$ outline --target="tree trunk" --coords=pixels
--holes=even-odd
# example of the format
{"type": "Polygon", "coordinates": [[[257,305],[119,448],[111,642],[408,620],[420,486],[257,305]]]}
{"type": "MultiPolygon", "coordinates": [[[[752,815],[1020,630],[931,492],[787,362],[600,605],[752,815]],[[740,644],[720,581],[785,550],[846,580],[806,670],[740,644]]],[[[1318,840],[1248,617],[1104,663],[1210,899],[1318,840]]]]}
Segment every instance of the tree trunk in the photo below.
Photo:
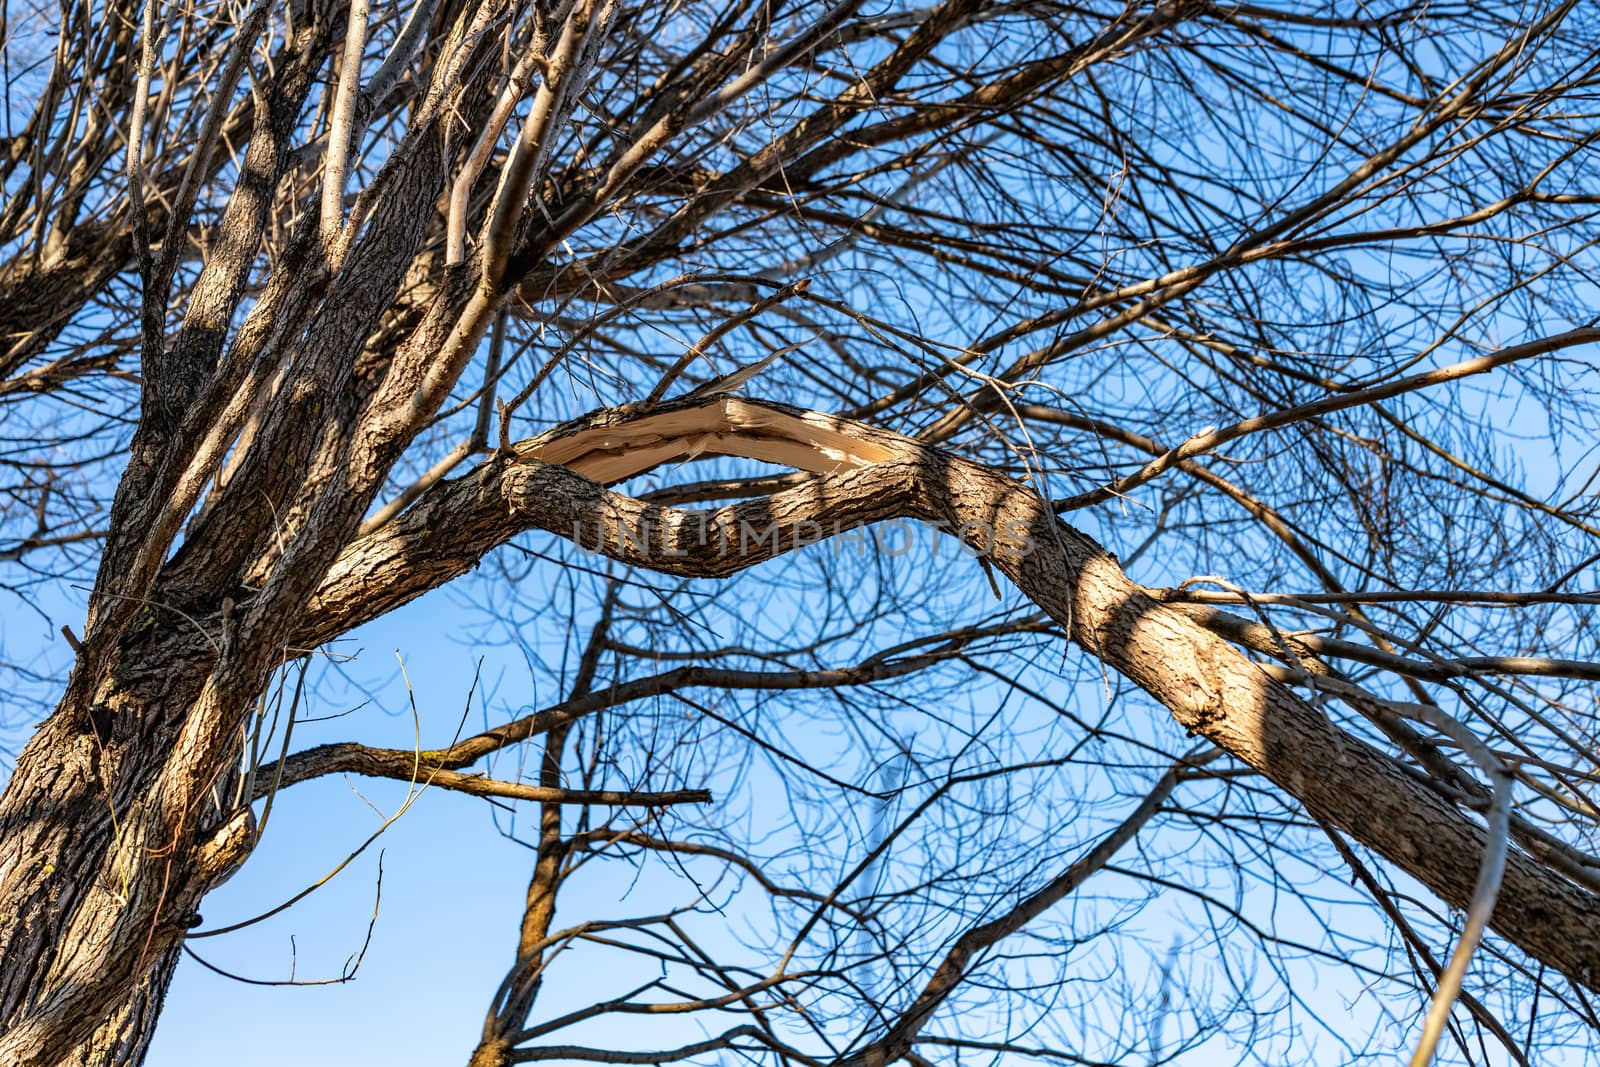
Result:
{"type": "Polygon", "coordinates": [[[178,751],[174,743],[208,663],[192,633],[147,627],[124,644],[93,687],[80,666],[55,712],[26,745],[0,802],[0,986],[0,1061],[11,1067],[138,1064],[142,1059],[176,961],[177,948],[205,889],[240,859],[249,835],[217,834],[217,808],[171,817],[165,785],[178,751]]]}
{"type": "Polygon", "coordinates": [[[112,1013],[87,1040],[70,1049],[66,1055],[54,1061],[61,1067],[137,1067],[142,1064],[155,1033],[157,1021],[180,954],[177,947],[164,952],[144,979],[143,985],[133,993],[130,999],[117,1006],[112,1013]]]}

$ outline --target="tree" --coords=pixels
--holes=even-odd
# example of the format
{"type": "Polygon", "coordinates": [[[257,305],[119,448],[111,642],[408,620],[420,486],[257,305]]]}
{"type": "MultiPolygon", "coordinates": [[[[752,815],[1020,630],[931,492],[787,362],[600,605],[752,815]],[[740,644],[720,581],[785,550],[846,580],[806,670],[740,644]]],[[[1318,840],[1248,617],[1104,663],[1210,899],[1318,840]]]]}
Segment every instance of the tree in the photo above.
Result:
{"type": "Polygon", "coordinates": [[[509,0],[198,5],[6,5],[1,295],[8,589],[19,609],[82,581],[91,588],[62,679],[18,661],[11,686],[54,705],[16,757],[0,808],[0,1063],[139,1064],[203,896],[247,861],[271,810],[311,777],[352,772],[538,807],[528,908],[472,1067],[555,1058],[608,1062],[910,1063],[1164,1061],[1217,1036],[1259,1060],[1304,1061],[1304,968],[1351,969],[1399,1018],[1387,1036],[1345,1040],[1348,1060],[1408,1046],[1524,1063],[1593,1045],[1600,948],[1595,679],[1594,265],[1600,24],[1582,3],[1340,5],[939,0],[926,6],[509,0]],[[494,613],[563,619],[573,666],[539,665],[564,695],[434,749],[288,745],[288,727],[333,640],[491,561],[473,584],[494,613]],[[605,918],[562,890],[608,864],[686,871],[682,903],[605,918]],[[542,979],[578,943],[653,968],[637,989],[595,989],[591,1008],[552,1016],[542,979]],[[1167,900],[1194,919],[1198,952],[1146,947],[1136,917],[1167,900]],[[765,910],[742,948],[695,933],[726,907],[765,910]],[[1295,944],[1257,905],[1270,890],[1324,930],[1295,944]],[[519,745],[537,752],[537,782],[474,772],[519,745]],[[609,1048],[567,1039],[595,1018],[630,1022],[609,1048]],[[648,1019],[691,1016],[701,1039],[656,1039],[648,1019]],[[748,806],[753,790],[785,796],[783,816],[748,806]]]}

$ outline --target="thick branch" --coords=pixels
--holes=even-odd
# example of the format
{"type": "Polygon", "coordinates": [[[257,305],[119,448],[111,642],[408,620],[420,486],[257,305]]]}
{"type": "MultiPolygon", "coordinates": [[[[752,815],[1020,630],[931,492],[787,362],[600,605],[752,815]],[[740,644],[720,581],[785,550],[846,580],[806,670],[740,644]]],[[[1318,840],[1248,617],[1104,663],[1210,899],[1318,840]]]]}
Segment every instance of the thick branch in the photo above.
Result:
{"type": "MultiPolygon", "coordinates": [[[[1200,734],[1282,787],[1309,810],[1395,863],[1455,907],[1467,906],[1487,837],[1480,824],[1414,780],[1397,762],[1343,730],[1227,642],[1129,580],[1113,556],[1053,515],[1047,503],[1024,484],[944,452],[871,427],[797,409],[723,396],[678,402],[632,418],[626,411],[606,411],[519,446],[516,461],[501,458],[428,496],[389,529],[357,543],[331,572],[308,617],[309,637],[319,639],[424,592],[430,581],[467,570],[483,552],[526,529],[543,529],[630,564],[680,576],[724,577],[823,538],[888,519],[921,519],[961,535],[1089,652],[1133,681],[1169,709],[1180,726],[1200,734]],[[607,491],[589,476],[615,483],[667,462],[703,454],[735,455],[795,466],[823,476],[769,496],[705,512],[667,509],[607,491]]],[[[1520,948],[1579,982],[1600,989],[1600,898],[1516,852],[1510,859],[1494,926],[1520,948]]]]}

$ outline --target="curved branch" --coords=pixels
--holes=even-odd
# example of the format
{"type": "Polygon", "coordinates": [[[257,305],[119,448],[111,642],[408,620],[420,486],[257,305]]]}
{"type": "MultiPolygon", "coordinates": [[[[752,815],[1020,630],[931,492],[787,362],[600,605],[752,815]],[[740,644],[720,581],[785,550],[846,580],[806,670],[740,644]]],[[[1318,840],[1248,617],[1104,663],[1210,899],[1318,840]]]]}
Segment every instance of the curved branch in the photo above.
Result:
{"type": "MultiPolygon", "coordinates": [[[[545,530],[626,563],[680,576],[724,577],[819,539],[887,519],[916,518],[956,533],[1058,623],[1082,649],[1123,674],[1166,707],[1181,726],[1221,747],[1296,798],[1313,815],[1342,829],[1416,878],[1454,907],[1468,907],[1488,838],[1482,825],[1429,790],[1389,757],[1347,732],[1220,637],[1132,582],[1104,548],[1055,517],[1047,503],[1023,483],[945,452],[869,426],[784,406],[721,396],[668,404],[640,417],[613,409],[559,428],[431,494],[391,528],[353,546],[333,569],[306,622],[313,635],[338,622],[348,625],[384,603],[392,607],[425,591],[415,572],[461,573],[490,548],[527,529],[545,530]],[[616,482],[669,462],[703,454],[731,455],[791,465],[821,475],[793,488],[728,507],[698,511],[663,508],[608,491],[590,477],[616,482]]],[[[1600,897],[1516,853],[1509,856],[1494,927],[1523,950],[1586,986],[1600,989],[1600,897]]]]}

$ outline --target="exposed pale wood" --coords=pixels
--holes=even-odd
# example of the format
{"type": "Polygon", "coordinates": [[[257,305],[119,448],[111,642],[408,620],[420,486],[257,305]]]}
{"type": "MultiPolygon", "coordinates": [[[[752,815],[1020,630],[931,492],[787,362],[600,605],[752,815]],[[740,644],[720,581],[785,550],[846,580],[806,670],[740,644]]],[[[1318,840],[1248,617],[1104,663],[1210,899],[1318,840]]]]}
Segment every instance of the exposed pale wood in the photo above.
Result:
{"type": "Polygon", "coordinates": [[[899,453],[893,448],[850,431],[846,422],[820,413],[787,410],[723,394],[694,405],[665,408],[619,422],[585,428],[517,447],[518,458],[558,464],[603,484],[611,485],[668,463],[705,456],[730,456],[773,463],[819,474],[830,474],[888,461],[899,453]]]}

